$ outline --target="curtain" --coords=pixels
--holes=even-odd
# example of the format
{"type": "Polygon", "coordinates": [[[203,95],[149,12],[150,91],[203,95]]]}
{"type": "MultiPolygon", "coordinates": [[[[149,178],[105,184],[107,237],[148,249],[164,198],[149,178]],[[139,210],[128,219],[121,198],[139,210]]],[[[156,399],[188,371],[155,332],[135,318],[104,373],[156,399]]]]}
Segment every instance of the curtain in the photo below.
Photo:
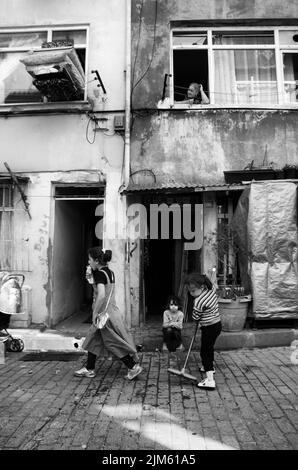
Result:
{"type": "Polygon", "coordinates": [[[285,102],[294,102],[298,101],[298,93],[297,89],[298,85],[298,76],[297,71],[295,77],[295,70],[298,70],[297,64],[298,60],[298,54],[292,53],[284,53],[283,56],[284,83],[284,94],[285,102]]]}
{"type": "MultiPolygon", "coordinates": [[[[268,49],[264,50],[258,49],[252,50],[244,49],[232,50],[216,49],[214,52],[215,74],[215,103],[230,104],[234,104],[277,103],[277,88],[276,73],[275,54],[274,50],[268,49]]],[[[236,38],[232,36],[230,37],[225,37],[221,44],[246,44],[251,43],[255,44],[267,42],[262,38],[250,38],[250,41],[246,36],[236,38]]]]}
{"type": "Polygon", "coordinates": [[[237,104],[237,92],[236,79],[235,60],[234,51],[230,50],[214,50],[215,73],[215,77],[214,102],[217,104],[237,104]]]}
{"type": "Polygon", "coordinates": [[[278,102],[277,89],[275,58],[274,50],[238,50],[234,52],[235,54],[236,71],[237,89],[237,97],[239,103],[266,103],[273,104],[278,102]]]}

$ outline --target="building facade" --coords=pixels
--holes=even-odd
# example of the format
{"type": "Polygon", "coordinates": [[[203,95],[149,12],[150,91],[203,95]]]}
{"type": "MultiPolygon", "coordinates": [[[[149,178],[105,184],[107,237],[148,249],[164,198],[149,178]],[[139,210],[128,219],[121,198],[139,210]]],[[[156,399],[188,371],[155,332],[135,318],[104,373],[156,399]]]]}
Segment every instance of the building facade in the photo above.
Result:
{"type": "MultiPolygon", "coordinates": [[[[53,327],[80,311],[91,299],[92,293],[84,280],[87,247],[98,244],[113,251],[112,267],[117,277],[116,297],[127,324],[133,327],[159,320],[169,293],[183,294],[183,276],[193,270],[204,272],[220,283],[230,283],[232,251],[221,256],[217,245],[218,237],[230,223],[244,189],[246,176],[235,175],[243,169],[265,171],[270,178],[277,178],[278,170],[297,165],[298,55],[298,2],[218,0],[131,0],[47,2],[17,0],[13,2],[2,0],[0,16],[0,134],[3,158],[0,178],[0,271],[23,273],[32,297],[31,316],[24,320],[24,326],[43,323],[53,327]],[[200,84],[207,99],[193,103],[188,100],[188,88],[191,83],[200,84]]],[[[290,222],[292,242],[286,265],[297,268],[297,212],[291,199],[293,210],[290,222]]],[[[283,191],[294,196],[295,176],[283,191]]],[[[293,276],[290,289],[295,295],[297,284],[293,276]]]]}
{"type": "MultiPolygon", "coordinates": [[[[181,293],[183,275],[193,269],[212,276],[215,272],[217,282],[228,282],[230,274],[227,260],[220,258],[217,250],[212,249],[221,230],[231,220],[240,196],[247,185],[243,184],[244,176],[237,180],[227,180],[238,170],[257,168],[271,172],[270,180],[275,178],[275,170],[298,164],[297,104],[298,64],[298,2],[260,1],[251,2],[228,0],[223,2],[174,0],[165,2],[150,0],[132,0],[132,94],[131,173],[130,183],[126,192],[130,204],[140,203],[146,207],[155,204],[175,205],[178,212],[186,205],[203,205],[202,221],[203,235],[196,249],[185,249],[186,235],[179,239],[172,235],[166,239],[140,240],[131,257],[132,293],[139,300],[132,316],[135,322],[153,320],[159,316],[164,307],[167,295],[172,292],[181,293]],[[190,83],[202,84],[207,100],[192,104],[188,101],[187,91],[190,83]]],[[[297,214],[294,213],[293,245],[290,258],[285,261],[297,270],[297,214]]],[[[291,295],[295,299],[297,316],[297,281],[290,282],[291,295]]]]}
{"type": "Polygon", "coordinates": [[[79,311],[92,296],[84,278],[87,261],[87,248],[96,244],[113,250],[112,266],[117,276],[117,299],[123,313],[125,309],[125,243],[121,237],[114,241],[106,234],[113,232],[116,219],[118,231],[122,231],[125,212],[125,197],[119,195],[119,188],[123,184],[125,147],[124,140],[126,85],[127,2],[116,0],[99,2],[95,0],[60,2],[55,0],[47,3],[34,0],[13,2],[4,0],[1,4],[0,21],[0,112],[1,168],[0,191],[1,197],[0,270],[25,274],[25,284],[31,287],[32,309],[29,319],[24,317],[24,326],[43,323],[51,327],[79,311]]]}

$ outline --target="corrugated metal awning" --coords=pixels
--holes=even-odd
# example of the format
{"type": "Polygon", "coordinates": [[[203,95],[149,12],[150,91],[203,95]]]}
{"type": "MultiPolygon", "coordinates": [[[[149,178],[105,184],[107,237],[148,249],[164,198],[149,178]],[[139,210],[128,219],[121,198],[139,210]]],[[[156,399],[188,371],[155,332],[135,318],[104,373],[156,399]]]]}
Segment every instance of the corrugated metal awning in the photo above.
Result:
{"type": "Polygon", "coordinates": [[[127,187],[120,190],[121,194],[127,194],[138,193],[138,194],[154,192],[167,193],[167,192],[171,193],[188,192],[188,193],[212,191],[225,191],[242,190],[246,188],[248,184],[240,184],[236,183],[226,184],[225,183],[219,184],[208,184],[186,183],[179,183],[159,182],[138,184],[133,182],[130,182],[127,187]]]}

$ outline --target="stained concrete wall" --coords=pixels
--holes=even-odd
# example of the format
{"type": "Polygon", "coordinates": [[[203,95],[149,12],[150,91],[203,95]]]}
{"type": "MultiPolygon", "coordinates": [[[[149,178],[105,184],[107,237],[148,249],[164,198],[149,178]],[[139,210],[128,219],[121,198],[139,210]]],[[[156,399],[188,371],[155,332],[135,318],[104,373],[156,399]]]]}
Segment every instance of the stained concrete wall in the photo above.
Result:
{"type": "Polygon", "coordinates": [[[133,83],[135,84],[141,79],[133,91],[133,106],[140,108],[155,107],[162,94],[164,77],[165,73],[170,73],[170,22],[176,21],[183,22],[208,20],[219,21],[241,26],[245,21],[254,20],[261,23],[268,19],[284,21],[290,21],[298,17],[298,2],[289,0],[281,2],[276,0],[177,0],[157,1],[157,12],[155,25],[156,0],[132,0],[132,47],[133,83]],[[153,58],[148,70],[148,67],[153,51],[153,58]],[[155,43],[152,41],[155,34],[155,43]]]}
{"type": "Polygon", "coordinates": [[[298,3],[288,0],[282,3],[277,0],[227,0],[223,1],[211,0],[169,0],[165,2],[156,2],[152,0],[132,0],[132,52],[133,110],[150,108],[150,112],[135,113],[132,134],[132,144],[131,155],[132,171],[148,168],[153,170],[159,180],[177,182],[215,183],[224,181],[223,170],[237,170],[242,169],[253,160],[255,167],[262,164],[267,146],[268,163],[273,162],[278,169],[286,164],[298,164],[297,152],[298,138],[297,127],[298,119],[296,110],[285,111],[212,109],[198,111],[178,109],[169,111],[155,108],[162,95],[164,75],[170,72],[170,26],[173,21],[182,23],[212,20],[218,24],[242,25],[254,21],[263,24],[270,19],[277,25],[286,24],[298,17],[298,3]]]}
{"type": "Polygon", "coordinates": [[[209,184],[224,182],[224,170],[240,170],[253,160],[255,166],[261,165],[265,156],[266,146],[268,162],[273,162],[275,168],[280,168],[287,164],[298,164],[297,152],[298,144],[298,115],[296,111],[212,110],[202,110],[189,112],[160,111],[152,116],[139,118],[135,121],[131,147],[133,171],[145,168],[151,168],[158,179],[167,182],[209,184]]]}

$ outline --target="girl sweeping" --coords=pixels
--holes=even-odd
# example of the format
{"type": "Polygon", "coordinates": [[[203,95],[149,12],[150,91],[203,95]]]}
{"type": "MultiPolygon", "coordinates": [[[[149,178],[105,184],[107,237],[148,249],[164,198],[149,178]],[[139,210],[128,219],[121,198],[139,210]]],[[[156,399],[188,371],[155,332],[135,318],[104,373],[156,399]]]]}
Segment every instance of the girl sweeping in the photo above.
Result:
{"type": "Polygon", "coordinates": [[[132,338],[126,329],[115,301],[115,277],[113,271],[110,270],[107,264],[111,259],[112,253],[110,250],[102,251],[100,248],[96,247],[88,250],[89,260],[89,264],[92,268],[92,272],[95,289],[95,299],[93,303],[93,307],[92,324],[83,343],[82,348],[88,351],[87,361],[86,366],[75,372],[75,376],[92,378],[95,377],[95,366],[96,358],[103,355],[104,347],[111,353],[120,359],[128,367],[127,379],[132,380],[142,372],[142,368],[138,363],[137,351],[132,338]],[[103,320],[105,310],[108,314],[108,318],[104,326],[100,329],[96,326],[98,318],[103,320]]]}
{"type": "Polygon", "coordinates": [[[206,378],[197,384],[198,388],[213,390],[216,386],[214,378],[214,346],[217,339],[221,332],[222,328],[218,307],[218,299],[215,288],[208,277],[199,273],[192,273],[187,276],[186,281],[190,295],[194,297],[194,302],[192,316],[194,320],[199,321],[201,329],[201,348],[200,352],[202,363],[200,371],[206,373],[206,378]]]}

